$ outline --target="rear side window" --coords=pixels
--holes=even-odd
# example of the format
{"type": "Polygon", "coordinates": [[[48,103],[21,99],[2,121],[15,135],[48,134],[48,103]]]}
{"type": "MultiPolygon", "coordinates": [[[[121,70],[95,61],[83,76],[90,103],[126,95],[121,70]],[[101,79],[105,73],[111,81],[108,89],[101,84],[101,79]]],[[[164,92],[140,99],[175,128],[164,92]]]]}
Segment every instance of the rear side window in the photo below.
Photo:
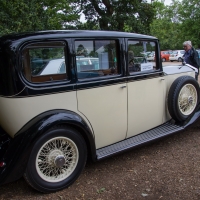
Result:
{"type": "Polygon", "coordinates": [[[109,77],[120,74],[119,62],[118,55],[118,42],[114,40],[79,40],[75,42],[76,61],[77,73],[78,79],[90,78],[101,77],[109,77]]]}
{"type": "Polygon", "coordinates": [[[67,72],[65,60],[65,44],[62,42],[43,42],[41,43],[37,43],[31,44],[25,47],[22,52],[22,59],[23,65],[22,72],[26,79],[31,82],[45,82],[63,80],[67,79],[67,72]]]}
{"type": "Polygon", "coordinates": [[[156,50],[156,43],[152,41],[143,41],[133,40],[129,40],[128,43],[128,53],[127,51],[128,58],[127,56],[128,69],[130,74],[135,73],[139,73],[149,71],[156,70],[160,67],[157,66],[155,54],[156,50]],[[153,58],[151,57],[154,56],[153,58]]]}

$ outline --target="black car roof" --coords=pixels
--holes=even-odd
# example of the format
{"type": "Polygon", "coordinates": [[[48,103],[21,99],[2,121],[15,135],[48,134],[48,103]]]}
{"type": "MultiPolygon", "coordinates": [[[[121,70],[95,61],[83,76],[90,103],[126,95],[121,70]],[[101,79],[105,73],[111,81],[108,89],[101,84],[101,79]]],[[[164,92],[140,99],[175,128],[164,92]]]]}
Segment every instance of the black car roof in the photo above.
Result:
{"type": "Polygon", "coordinates": [[[110,31],[100,31],[82,30],[51,30],[47,31],[42,31],[25,33],[11,34],[0,37],[1,42],[2,41],[9,40],[34,39],[51,38],[51,37],[55,38],[55,36],[59,38],[70,37],[70,38],[77,37],[91,38],[92,37],[116,37],[120,38],[127,37],[131,38],[150,39],[158,39],[156,37],[141,34],[131,33],[126,32],[110,31]]]}

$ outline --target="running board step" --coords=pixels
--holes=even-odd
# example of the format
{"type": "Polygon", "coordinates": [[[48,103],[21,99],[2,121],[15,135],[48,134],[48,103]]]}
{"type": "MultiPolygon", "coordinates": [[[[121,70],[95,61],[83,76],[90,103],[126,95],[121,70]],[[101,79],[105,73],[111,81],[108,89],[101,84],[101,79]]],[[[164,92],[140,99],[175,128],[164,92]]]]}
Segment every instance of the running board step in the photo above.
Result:
{"type": "Polygon", "coordinates": [[[127,139],[114,144],[97,150],[97,160],[100,160],[104,158],[118,153],[129,149],[132,148],[136,147],[140,145],[154,140],[165,136],[179,131],[184,130],[185,127],[172,124],[169,122],[163,124],[162,125],[150,130],[140,134],[127,139]]]}

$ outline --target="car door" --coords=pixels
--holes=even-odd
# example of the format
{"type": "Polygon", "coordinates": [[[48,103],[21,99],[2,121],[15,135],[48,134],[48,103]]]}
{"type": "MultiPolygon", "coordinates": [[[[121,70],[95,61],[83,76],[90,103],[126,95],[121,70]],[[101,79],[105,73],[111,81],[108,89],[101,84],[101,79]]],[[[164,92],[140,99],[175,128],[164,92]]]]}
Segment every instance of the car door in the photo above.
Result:
{"type": "Polygon", "coordinates": [[[128,125],[127,138],[139,134],[143,132],[151,129],[163,123],[163,121],[165,106],[164,95],[165,91],[165,83],[164,78],[160,69],[158,52],[157,54],[155,62],[151,62],[143,63],[144,58],[142,56],[140,52],[147,51],[153,51],[157,52],[157,45],[155,41],[127,40],[127,44],[128,58],[127,57],[128,64],[128,69],[129,73],[127,87],[128,85],[128,125]],[[137,61],[133,63],[135,67],[130,67],[130,52],[134,55],[137,59],[137,61]]]}
{"type": "Polygon", "coordinates": [[[74,41],[74,46],[76,55],[77,89],[77,95],[78,109],[87,119],[93,129],[95,137],[96,147],[97,149],[117,142],[125,139],[127,130],[127,88],[126,77],[124,76],[123,65],[123,56],[122,49],[120,49],[122,41],[117,39],[92,39],[88,40],[78,39],[74,41]]]}

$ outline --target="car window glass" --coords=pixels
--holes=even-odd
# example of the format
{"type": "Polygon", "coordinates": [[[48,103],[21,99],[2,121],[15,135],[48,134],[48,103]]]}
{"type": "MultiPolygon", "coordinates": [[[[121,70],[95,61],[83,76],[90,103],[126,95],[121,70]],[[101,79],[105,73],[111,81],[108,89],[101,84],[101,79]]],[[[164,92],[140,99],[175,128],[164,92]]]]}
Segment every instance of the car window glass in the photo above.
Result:
{"type": "Polygon", "coordinates": [[[61,42],[48,42],[44,43],[37,43],[31,44],[27,46],[23,49],[22,56],[23,67],[22,71],[26,79],[32,82],[40,82],[55,81],[60,80],[67,79],[67,73],[65,61],[65,44],[61,42]]]}
{"type": "Polygon", "coordinates": [[[155,61],[155,52],[156,44],[155,42],[145,41],[137,41],[129,40],[128,43],[128,49],[127,56],[128,54],[127,61],[128,65],[129,73],[136,73],[154,70],[158,69],[155,61]]]}
{"type": "Polygon", "coordinates": [[[77,73],[78,79],[91,78],[106,76],[107,77],[120,74],[120,71],[118,63],[118,58],[117,56],[118,52],[118,48],[117,41],[113,40],[77,40],[79,41],[75,41],[76,61],[77,73]]]}

